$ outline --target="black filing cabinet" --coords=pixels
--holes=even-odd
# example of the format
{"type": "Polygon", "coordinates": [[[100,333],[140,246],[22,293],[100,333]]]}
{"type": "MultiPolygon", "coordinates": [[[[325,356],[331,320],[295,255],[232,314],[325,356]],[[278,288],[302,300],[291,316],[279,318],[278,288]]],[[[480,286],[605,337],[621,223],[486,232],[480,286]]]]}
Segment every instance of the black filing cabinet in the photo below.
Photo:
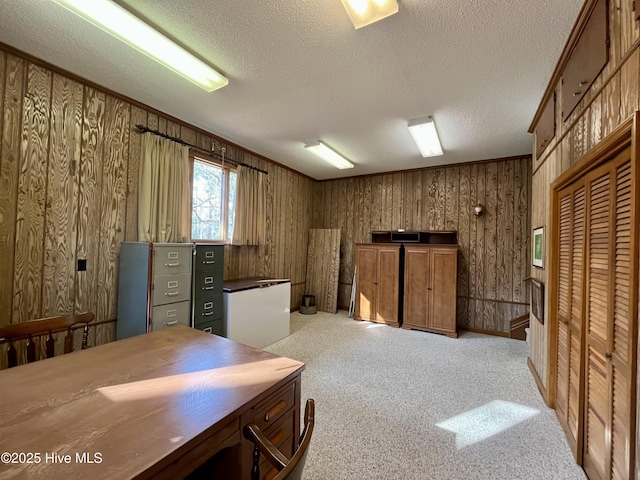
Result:
{"type": "Polygon", "coordinates": [[[196,244],[193,269],[193,293],[192,298],[193,326],[198,329],[221,336],[223,335],[223,282],[224,260],[224,245],[196,244]]]}

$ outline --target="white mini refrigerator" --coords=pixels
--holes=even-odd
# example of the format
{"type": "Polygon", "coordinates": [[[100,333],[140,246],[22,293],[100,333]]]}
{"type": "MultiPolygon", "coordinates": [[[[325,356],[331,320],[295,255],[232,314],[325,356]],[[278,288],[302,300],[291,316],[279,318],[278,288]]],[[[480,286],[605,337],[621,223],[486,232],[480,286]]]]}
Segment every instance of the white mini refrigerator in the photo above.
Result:
{"type": "Polygon", "coordinates": [[[289,279],[277,279],[262,277],[252,277],[243,279],[224,281],[223,292],[224,334],[229,339],[257,348],[262,348],[289,335],[290,317],[290,296],[291,284],[289,279]]]}

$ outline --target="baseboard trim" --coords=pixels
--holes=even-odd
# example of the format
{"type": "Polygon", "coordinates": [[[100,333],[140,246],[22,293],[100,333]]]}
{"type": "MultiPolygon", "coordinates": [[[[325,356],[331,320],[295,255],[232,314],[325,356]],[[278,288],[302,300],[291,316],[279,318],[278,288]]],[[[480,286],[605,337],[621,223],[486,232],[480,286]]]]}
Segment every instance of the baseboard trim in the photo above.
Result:
{"type": "Polygon", "coordinates": [[[527,363],[531,373],[542,396],[546,404],[551,408],[552,408],[549,401],[548,397],[548,393],[541,380],[529,356],[527,359],[527,363]]]}
{"type": "Polygon", "coordinates": [[[506,338],[510,338],[510,334],[505,332],[494,331],[474,328],[470,327],[462,327],[458,326],[458,330],[466,331],[483,334],[501,337],[506,338]]]}

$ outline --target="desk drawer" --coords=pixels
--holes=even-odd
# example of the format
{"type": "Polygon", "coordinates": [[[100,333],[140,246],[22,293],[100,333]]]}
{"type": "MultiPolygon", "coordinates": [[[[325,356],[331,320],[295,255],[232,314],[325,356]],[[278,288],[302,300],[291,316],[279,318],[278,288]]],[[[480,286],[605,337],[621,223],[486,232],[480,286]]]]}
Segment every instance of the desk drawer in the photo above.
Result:
{"type": "Polygon", "coordinates": [[[192,244],[178,245],[166,245],[154,244],[153,271],[153,275],[191,273],[192,256],[192,244]]]}
{"type": "Polygon", "coordinates": [[[173,275],[156,275],[153,279],[153,294],[152,305],[155,306],[184,301],[190,299],[191,275],[188,273],[173,275]]]}
{"type": "Polygon", "coordinates": [[[254,422],[260,429],[264,431],[274,424],[295,405],[295,382],[291,382],[256,407],[254,417],[254,422]]]}
{"type": "Polygon", "coordinates": [[[184,302],[176,303],[154,307],[152,310],[152,331],[160,330],[179,324],[190,326],[190,305],[188,300],[184,302]]]}
{"type": "MultiPolygon", "coordinates": [[[[294,418],[295,410],[293,409],[282,418],[275,424],[268,429],[265,434],[270,441],[288,458],[292,457],[294,449],[294,418]]],[[[260,464],[261,478],[268,478],[272,475],[268,475],[273,466],[266,457],[262,456],[260,464]]]]}

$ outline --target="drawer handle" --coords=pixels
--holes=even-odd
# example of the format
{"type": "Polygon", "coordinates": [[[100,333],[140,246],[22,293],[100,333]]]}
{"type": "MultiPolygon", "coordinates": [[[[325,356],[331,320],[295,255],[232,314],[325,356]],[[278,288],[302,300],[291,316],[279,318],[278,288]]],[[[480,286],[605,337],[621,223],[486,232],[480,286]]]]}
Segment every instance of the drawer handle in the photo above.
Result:
{"type": "Polygon", "coordinates": [[[582,87],[588,83],[588,81],[584,80],[585,81],[580,81],[579,83],[579,87],[582,87]]]}
{"type": "Polygon", "coordinates": [[[269,421],[279,414],[280,412],[286,408],[286,401],[282,400],[275,406],[265,414],[264,421],[268,422],[269,421]]]}
{"type": "Polygon", "coordinates": [[[163,323],[167,326],[173,326],[178,324],[178,320],[172,320],[174,321],[169,321],[163,323]]]}
{"type": "Polygon", "coordinates": [[[165,266],[168,267],[177,267],[181,264],[178,262],[174,263],[165,263],[165,266]]]}
{"type": "Polygon", "coordinates": [[[213,290],[214,288],[214,286],[206,286],[201,288],[203,289],[201,290],[213,290]]]}
{"type": "Polygon", "coordinates": [[[165,296],[174,296],[179,295],[179,292],[177,291],[175,292],[167,292],[166,291],[165,296]]]}
{"type": "Polygon", "coordinates": [[[212,333],[212,327],[205,327],[203,330],[203,332],[208,333],[212,333]]]}
{"type": "Polygon", "coordinates": [[[213,312],[206,312],[201,314],[203,316],[209,316],[213,315],[213,312]]]}
{"type": "Polygon", "coordinates": [[[573,95],[575,97],[580,95],[582,93],[578,91],[579,92],[574,92],[573,95]]]}
{"type": "Polygon", "coordinates": [[[211,261],[204,261],[201,263],[209,265],[210,264],[215,264],[215,261],[213,260],[211,261]]]}
{"type": "Polygon", "coordinates": [[[605,357],[609,360],[613,359],[612,358],[612,353],[607,352],[605,355],[605,357]]]}

